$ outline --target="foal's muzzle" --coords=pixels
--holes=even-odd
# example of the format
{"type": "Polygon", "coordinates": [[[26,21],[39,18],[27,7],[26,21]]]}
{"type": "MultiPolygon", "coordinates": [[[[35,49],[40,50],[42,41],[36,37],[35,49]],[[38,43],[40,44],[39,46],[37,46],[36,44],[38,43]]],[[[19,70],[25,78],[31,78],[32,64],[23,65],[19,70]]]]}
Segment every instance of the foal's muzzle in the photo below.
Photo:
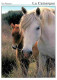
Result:
{"type": "Polygon", "coordinates": [[[19,47],[16,45],[12,45],[13,50],[14,49],[17,49],[19,47]]]}
{"type": "Polygon", "coordinates": [[[13,49],[16,49],[16,46],[12,46],[13,49]]]}
{"type": "Polygon", "coordinates": [[[22,49],[19,48],[17,44],[16,46],[12,46],[12,48],[16,50],[17,49],[20,51],[18,52],[22,52],[22,49]]]}

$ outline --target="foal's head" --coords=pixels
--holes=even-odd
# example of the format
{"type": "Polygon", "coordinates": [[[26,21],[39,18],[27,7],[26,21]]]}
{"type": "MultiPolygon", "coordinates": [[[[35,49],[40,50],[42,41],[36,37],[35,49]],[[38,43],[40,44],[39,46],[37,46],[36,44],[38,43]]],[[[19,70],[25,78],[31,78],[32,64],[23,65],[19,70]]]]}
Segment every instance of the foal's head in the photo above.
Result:
{"type": "Polygon", "coordinates": [[[22,32],[19,24],[15,24],[15,26],[12,22],[11,25],[12,29],[12,33],[13,43],[12,48],[16,49],[17,46],[18,48],[18,46],[22,40],[22,32]]]}

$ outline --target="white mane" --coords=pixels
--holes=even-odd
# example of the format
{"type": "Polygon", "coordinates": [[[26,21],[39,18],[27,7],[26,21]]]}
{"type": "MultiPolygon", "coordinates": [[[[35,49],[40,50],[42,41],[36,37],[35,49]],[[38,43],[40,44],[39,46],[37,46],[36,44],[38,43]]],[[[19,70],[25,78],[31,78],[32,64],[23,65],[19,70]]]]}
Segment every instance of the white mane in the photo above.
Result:
{"type": "Polygon", "coordinates": [[[25,14],[24,15],[21,19],[20,24],[23,29],[25,29],[31,25],[31,24],[34,20],[38,20],[39,23],[40,19],[41,17],[42,19],[43,24],[44,22],[44,20],[46,17],[49,23],[53,20],[49,17],[47,16],[50,15],[51,16],[50,12],[55,13],[55,10],[50,8],[40,7],[40,12],[41,10],[40,15],[40,16],[39,18],[36,14],[36,9],[28,12],[25,14]]]}
{"type": "Polygon", "coordinates": [[[20,24],[23,29],[25,29],[30,26],[33,21],[36,20],[40,21],[40,20],[36,15],[35,10],[31,11],[26,14],[24,14],[24,15],[21,19],[20,24]]]}

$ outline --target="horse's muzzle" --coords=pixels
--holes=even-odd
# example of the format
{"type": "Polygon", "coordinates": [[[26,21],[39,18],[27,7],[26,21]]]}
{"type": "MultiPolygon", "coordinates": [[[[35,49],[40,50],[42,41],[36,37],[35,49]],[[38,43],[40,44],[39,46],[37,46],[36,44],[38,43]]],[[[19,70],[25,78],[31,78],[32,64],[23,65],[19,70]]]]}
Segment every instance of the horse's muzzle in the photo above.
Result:
{"type": "Polygon", "coordinates": [[[28,51],[22,50],[22,54],[24,55],[24,58],[28,58],[32,55],[32,51],[28,51]]]}

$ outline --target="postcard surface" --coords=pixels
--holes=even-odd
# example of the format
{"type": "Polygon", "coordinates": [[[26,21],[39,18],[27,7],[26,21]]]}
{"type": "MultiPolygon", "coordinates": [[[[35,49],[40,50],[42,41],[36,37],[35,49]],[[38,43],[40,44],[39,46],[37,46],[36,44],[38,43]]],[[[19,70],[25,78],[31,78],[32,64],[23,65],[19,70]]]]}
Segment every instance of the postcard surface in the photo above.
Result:
{"type": "Polygon", "coordinates": [[[56,47],[55,42],[56,44],[56,34],[55,36],[56,32],[56,7],[55,2],[54,0],[50,1],[44,0],[30,0],[32,1],[22,0],[19,1],[17,0],[16,1],[12,0],[7,2],[6,0],[5,1],[1,1],[1,33],[2,31],[1,36],[1,47],[2,45],[1,50],[1,78],[19,78],[17,79],[22,78],[54,78],[52,79],[56,78],[56,47]]]}

